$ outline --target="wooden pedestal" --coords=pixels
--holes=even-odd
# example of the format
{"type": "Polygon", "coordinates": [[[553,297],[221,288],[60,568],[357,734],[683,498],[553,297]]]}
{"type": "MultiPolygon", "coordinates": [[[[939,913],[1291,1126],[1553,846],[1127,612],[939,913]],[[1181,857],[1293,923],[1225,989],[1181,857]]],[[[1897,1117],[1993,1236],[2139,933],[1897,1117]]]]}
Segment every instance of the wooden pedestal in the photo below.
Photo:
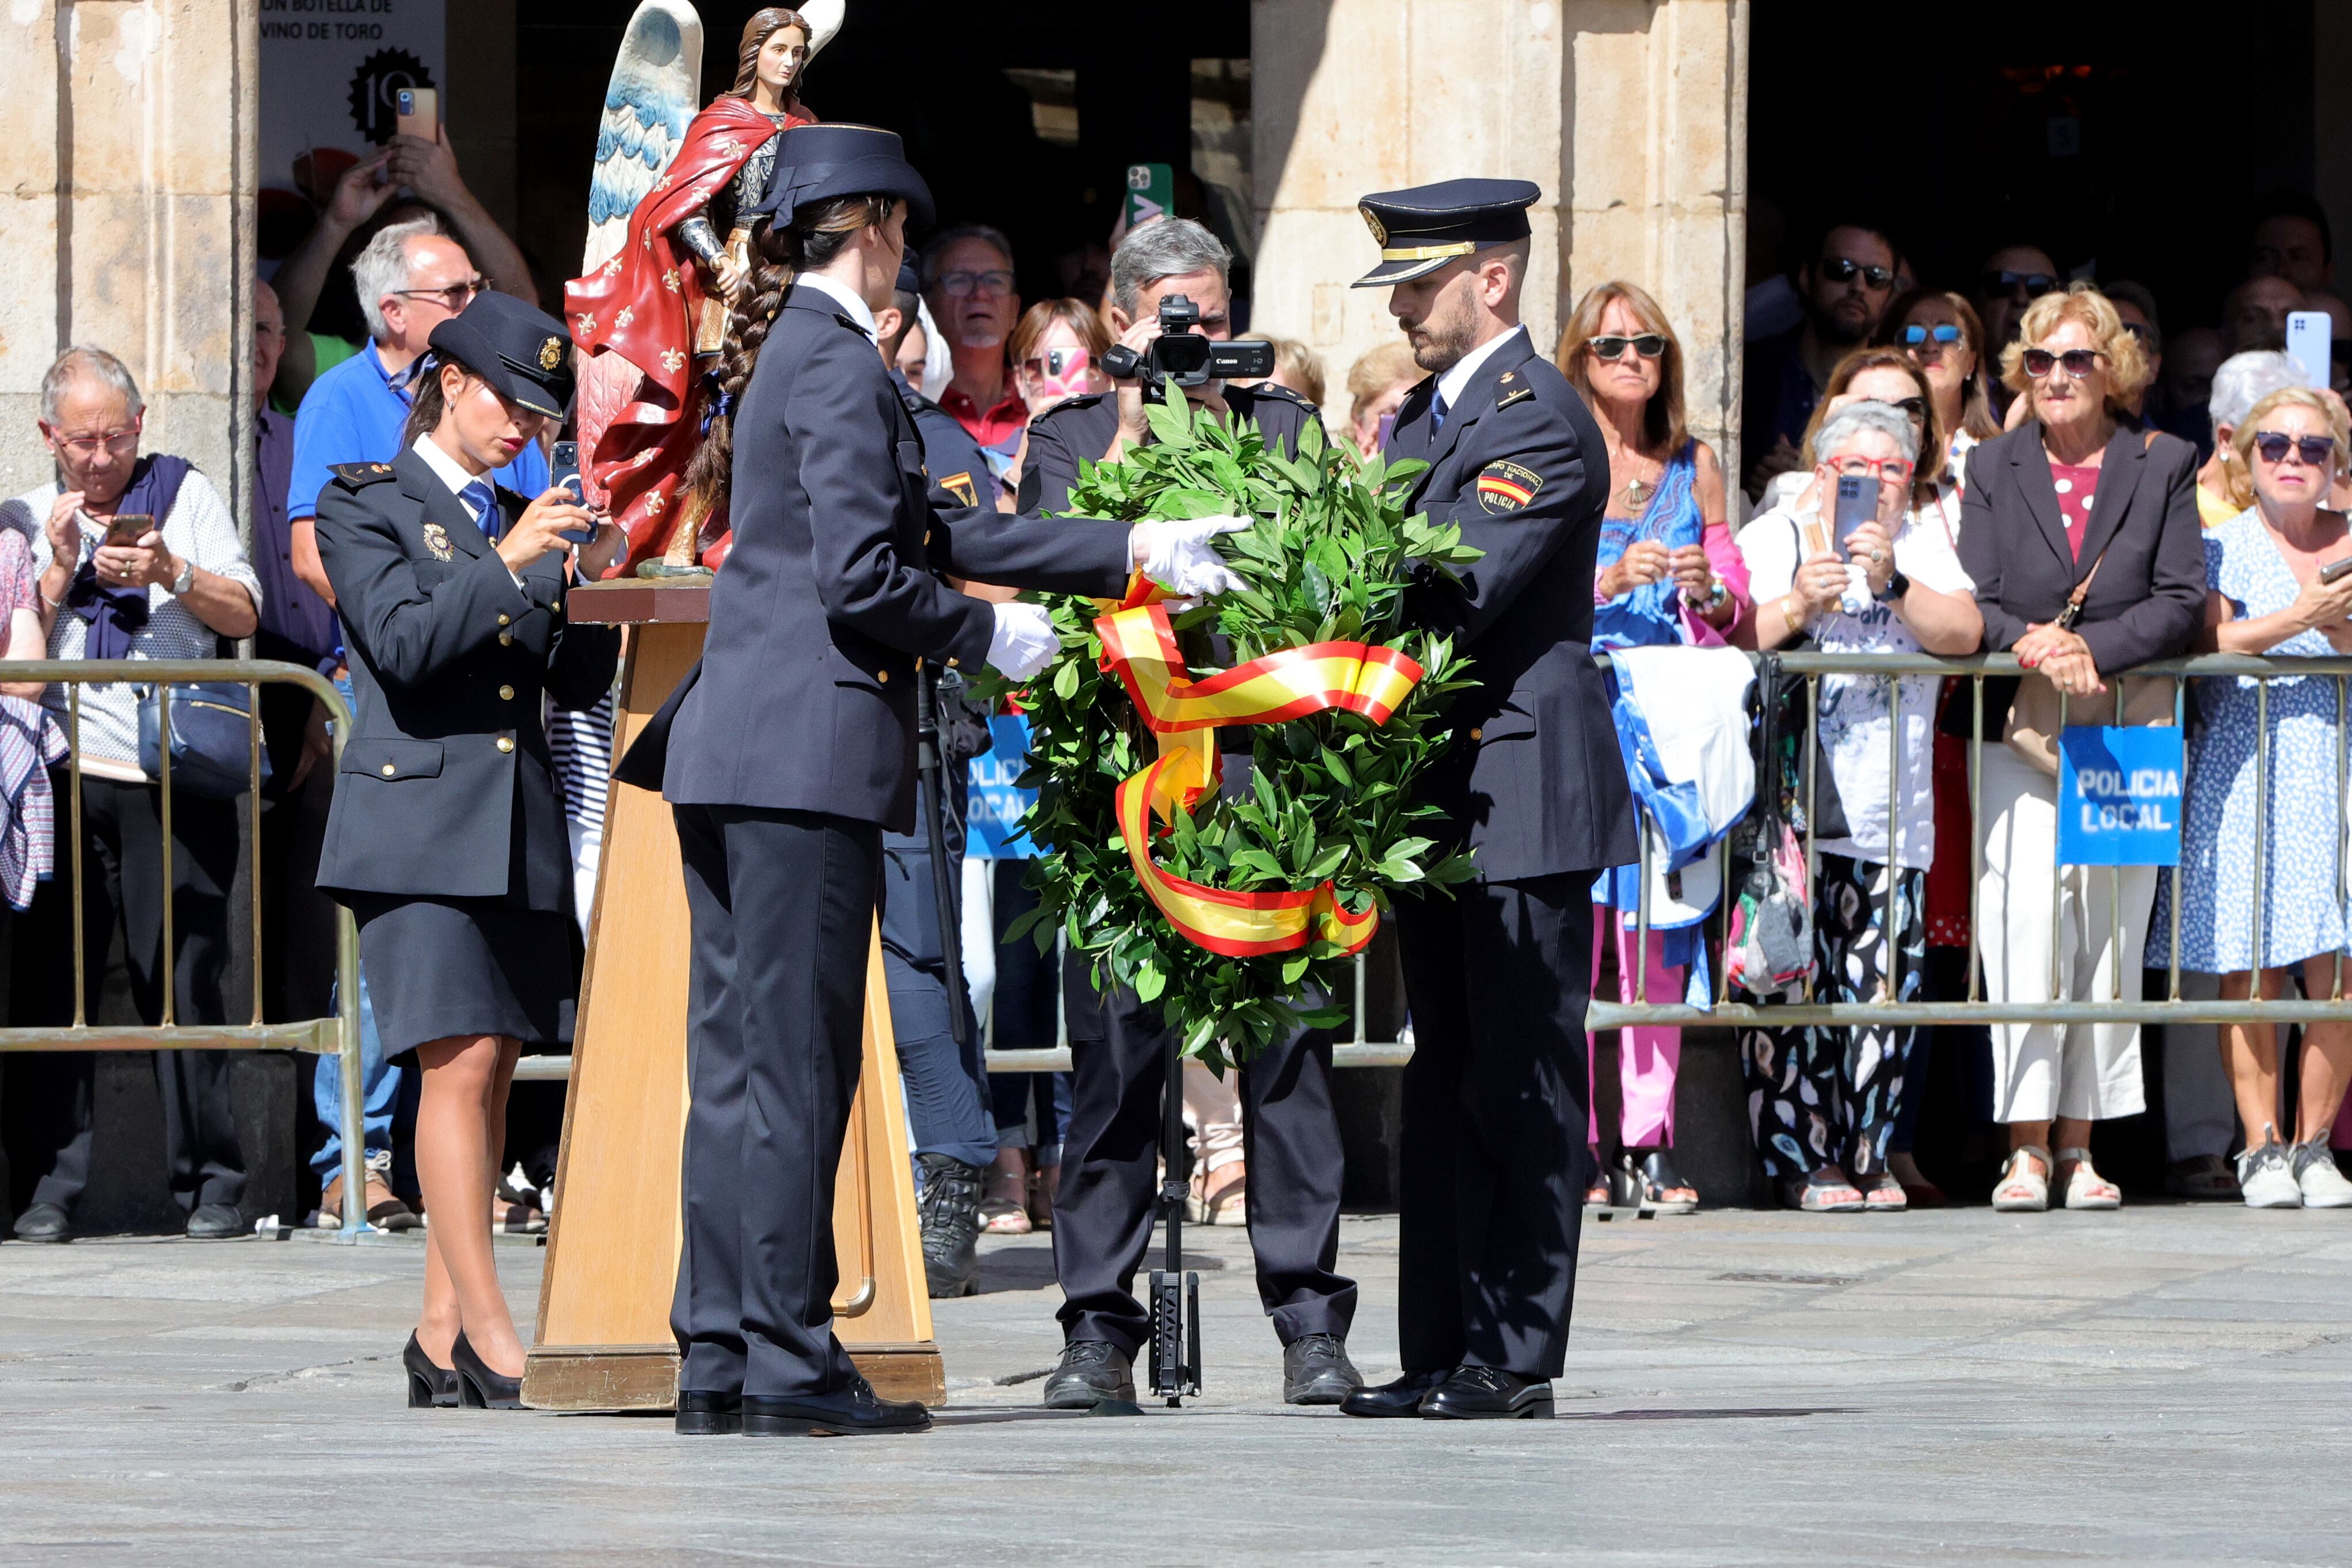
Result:
{"type": "MultiPolygon", "coordinates": [[[[557,1199],[523,1397],[532,1407],[573,1410],[655,1410],[673,1408],[678,1361],[668,1321],[682,1238],[680,1152],[688,1098],[684,1045],[691,930],[670,808],[654,794],[615,783],[608,807],[556,1183],[557,1199]]],[[[944,1371],[932,1334],[877,926],[870,946],[861,1077],[840,1172],[834,1228],[842,1284],[834,1302],[836,1332],[882,1396],[944,1403],[944,1371]]],[[[700,654],[709,591],[614,582],[572,592],[572,619],[630,626],[623,669],[616,752],[628,745],[700,654]]]]}

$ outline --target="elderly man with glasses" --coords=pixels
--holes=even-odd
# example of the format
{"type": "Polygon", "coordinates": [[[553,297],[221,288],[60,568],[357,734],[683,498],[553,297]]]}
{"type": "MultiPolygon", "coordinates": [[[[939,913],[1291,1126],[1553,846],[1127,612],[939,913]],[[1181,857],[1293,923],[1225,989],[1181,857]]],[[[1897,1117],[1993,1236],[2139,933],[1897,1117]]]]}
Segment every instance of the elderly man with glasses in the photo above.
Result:
{"type": "MultiPolygon", "coordinates": [[[[313,522],[318,499],[335,465],[392,461],[404,448],[402,434],[432,331],[491,287],[461,247],[429,217],[389,225],[375,235],[352,263],[352,273],[372,339],[360,353],[320,374],[303,398],[295,419],[291,468],[285,505],[291,568],[296,575],[331,605],[335,596],[319,559],[313,522]]],[[[400,1071],[382,1061],[362,986],[362,1048],[365,1132],[370,1176],[365,1201],[370,1222],[390,1228],[413,1228],[416,1218],[388,1187],[393,1120],[400,1071]]],[[[340,1215],[340,1078],[331,1058],[323,1058],[315,1079],[315,1108],[329,1133],[311,1163],[325,1185],[320,1223],[335,1224],[340,1215]]],[[[535,443],[490,477],[496,484],[533,499],[547,488],[550,468],[535,443]]]]}
{"type": "Polygon", "coordinates": [[[999,231],[982,224],[950,226],[932,239],[924,250],[921,273],[926,301],[950,349],[953,368],[950,384],[937,394],[938,401],[997,460],[998,472],[1010,459],[1028,422],[1028,408],[1008,374],[1006,346],[1022,310],[1010,241],[999,231]]]}

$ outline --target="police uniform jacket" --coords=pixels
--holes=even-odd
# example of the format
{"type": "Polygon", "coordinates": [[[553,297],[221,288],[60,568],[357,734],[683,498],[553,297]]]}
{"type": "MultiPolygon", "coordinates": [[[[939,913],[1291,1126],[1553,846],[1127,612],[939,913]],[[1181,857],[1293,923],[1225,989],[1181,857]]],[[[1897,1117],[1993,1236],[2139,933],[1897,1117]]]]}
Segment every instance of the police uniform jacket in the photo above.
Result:
{"type": "Polygon", "coordinates": [[[976,438],[942,406],[911,386],[895,368],[888,374],[919,437],[930,488],[946,492],[955,505],[966,508],[994,503],[997,483],[976,438]]]}
{"type": "Polygon", "coordinates": [[[1037,523],[1004,516],[929,484],[919,435],[869,337],[823,290],[803,285],[789,290],[735,415],[730,519],[735,542],[711,592],[709,625],[700,666],[656,719],[619,777],[659,785],[672,803],[820,812],[908,832],[914,826],[915,658],[920,655],[975,672],[983,666],[993,631],[993,607],[941,584],[936,570],[991,584],[1101,595],[1118,595],[1130,574],[1127,524],[1037,523]]]}
{"type": "MultiPolygon", "coordinates": [[[[1080,461],[1098,461],[1118,432],[1118,419],[1116,392],[1070,397],[1036,416],[1031,424],[1015,510],[1028,517],[1066,510],[1070,492],[1076,484],[1080,461]]],[[[1255,419],[1268,444],[1296,453],[1298,437],[1307,423],[1319,417],[1314,405],[1273,383],[1224,388],[1222,394],[1235,417],[1255,419]]]]}
{"type": "MultiPolygon", "coordinates": [[[[541,721],[542,693],[565,709],[590,709],[611,687],[619,650],[618,628],[571,626],[563,617],[567,566],[561,555],[545,554],[522,571],[520,587],[463,504],[422,458],[405,448],[393,463],[339,465],[317,500],[317,547],[337,595],[355,701],[355,723],[344,747],[318,879],[325,890],[449,898],[498,898],[541,910],[566,910],[572,870],[564,819],[541,721]]],[[[528,502],[500,488],[496,500],[509,528],[528,502]]]]}
{"type": "Polygon", "coordinates": [[[1409,596],[1409,614],[1455,636],[1479,687],[1463,693],[1448,717],[1455,737],[1433,786],[1475,852],[1484,879],[1502,882],[1632,863],[1637,857],[1630,798],[1603,676],[1590,657],[1595,557],[1609,479],[1604,445],[1594,419],[1564,377],[1517,332],[1474,372],[1439,429],[1431,428],[1435,376],[1419,383],[1402,405],[1386,456],[1432,465],[1415,482],[1409,510],[1424,510],[1433,523],[1455,522],[1484,558],[1460,571],[1461,584],[1430,582],[1409,596]]]}

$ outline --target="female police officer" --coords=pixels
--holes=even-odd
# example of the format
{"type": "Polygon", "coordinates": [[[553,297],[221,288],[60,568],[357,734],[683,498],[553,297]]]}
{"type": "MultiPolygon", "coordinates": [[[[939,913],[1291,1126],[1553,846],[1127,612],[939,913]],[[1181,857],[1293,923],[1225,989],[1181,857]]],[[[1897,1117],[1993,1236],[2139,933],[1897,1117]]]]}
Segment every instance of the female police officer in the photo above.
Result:
{"type": "Polygon", "coordinates": [[[505,295],[488,294],[434,331],[402,451],[392,463],[341,465],[318,499],[318,544],[339,602],[357,713],[343,755],[318,880],[358,919],[365,978],[386,1052],[415,1050],[424,1069],[415,1160],[431,1221],[421,1321],[405,1350],[411,1404],[518,1406],[523,1356],[495,1270],[488,1223],[507,1092],[520,1046],[555,1041],[559,1006],[572,997],[570,855],[541,720],[542,691],[562,708],[591,708],[612,684],[618,631],[568,625],[562,613],[573,538],[587,539],[578,568],[593,577],[626,543],[557,488],[530,502],[488,481],[561,413],[572,391],[571,342],[560,322],[505,295]]]}
{"type": "Polygon", "coordinates": [[[908,219],[929,220],[929,194],[891,132],[825,124],[782,132],[756,240],[760,264],[739,302],[699,479],[724,478],[735,542],[713,588],[704,660],[634,748],[618,776],[661,788],[675,807],[693,923],[688,1053],[691,1096],[684,1147],[685,1239],[672,1325],[682,1350],[678,1429],[771,1435],[911,1430],[929,1424],[922,1406],[877,1399],[831,1331],[834,1183],[860,1063],[862,1001],[878,888],[881,827],[912,828],[915,658],[1034,675],[1057,646],[1043,609],[962,596],[932,575],[936,568],[983,582],[1099,595],[1118,593],[1133,563],[1179,593],[1217,592],[1231,584],[1208,540],[1233,520],[1137,524],[1015,519],[965,507],[926,483],[919,440],[869,335],[898,278],[908,219]]]}

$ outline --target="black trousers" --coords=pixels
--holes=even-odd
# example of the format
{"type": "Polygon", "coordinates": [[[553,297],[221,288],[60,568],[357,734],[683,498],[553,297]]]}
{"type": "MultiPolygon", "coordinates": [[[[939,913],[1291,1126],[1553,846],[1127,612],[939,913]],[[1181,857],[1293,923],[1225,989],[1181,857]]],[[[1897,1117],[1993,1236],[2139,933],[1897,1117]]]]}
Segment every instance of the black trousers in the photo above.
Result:
{"type": "MultiPolygon", "coordinates": [[[[141,1021],[153,1026],[163,1018],[163,834],[159,787],[85,777],[83,784],[83,912],[86,1016],[95,1018],[114,927],[121,923],[132,999],[141,1021]]],[[[238,858],[236,805],[173,792],[172,843],[173,992],[175,1021],[197,1025],[226,1022],[223,985],[229,952],[229,894],[238,858]]],[[[247,1180],[229,1099],[229,1052],[184,1050],[154,1052],[171,1189],[184,1212],[209,1203],[238,1204],[247,1180]]],[[[52,1203],[71,1211],[89,1184],[93,1137],[91,1052],[21,1056],[13,1065],[8,1100],[9,1142],[36,1181],[26,1203],[52,1203]]],[[[14,921],[11,1014],[19,1026],[66,1026],[73,1017],[72,833],[68,776],[53,769],[58,805],[57,874],[38,887],[31,908],[14,921]]]]}
{"type": "Polygon", "coordinates": [[[1399,1306],[1401,1361],[1409,1372],[1482,1364],[1539,1379],[1563,1372],[1588,1169],[1586,1017],[1591,956],[1591,871],[1506,883],[1465,883],[1451,900],[1433,895],[1399,900],[1401,951],[1416,1047],[1403,1085],[1399,1306]]]}
{"type": "MultiPolygon", "coordinates": [[[[1054,1254],[1066,1300],[1056,1314],[1067,1339],[1107,1341],[1132,1358],[1149,1338],[1150,1314],[1132,1294],[1133,1278],[1151,1239],[1170,1040],[1159,1011],[1119,985],[1097,994],[1086,962],[1073,954],[1064,973],[1073,1066],[1071,1115],[1055,1209],[1054,1254]]],[[[1284,1345],[1312,1332],[1346,1337],[1358,1302],[1356,1283],[1335,1272],[1344,1159],[1330,1093],[1330,1040],[1327,1031],[1301,1031],[1240,1070],[1249,1228],[1261,1300],[1284,1345]]]]}
{"type": "Polygon", "coordinates": [[[837,1271],[832,1230],[836,1175],[861,1063],[863,1004],[879,873],[879,828],[822,814],[680,805],[675,810],[693,928],[688,1047],[690,1099],[683,1145],[684,1243],[671,1320],[683,1357],[681,1390],[775,1397],[839,1392],[852,1384],[856,1369],[829,1327],[837,1271]]]}

